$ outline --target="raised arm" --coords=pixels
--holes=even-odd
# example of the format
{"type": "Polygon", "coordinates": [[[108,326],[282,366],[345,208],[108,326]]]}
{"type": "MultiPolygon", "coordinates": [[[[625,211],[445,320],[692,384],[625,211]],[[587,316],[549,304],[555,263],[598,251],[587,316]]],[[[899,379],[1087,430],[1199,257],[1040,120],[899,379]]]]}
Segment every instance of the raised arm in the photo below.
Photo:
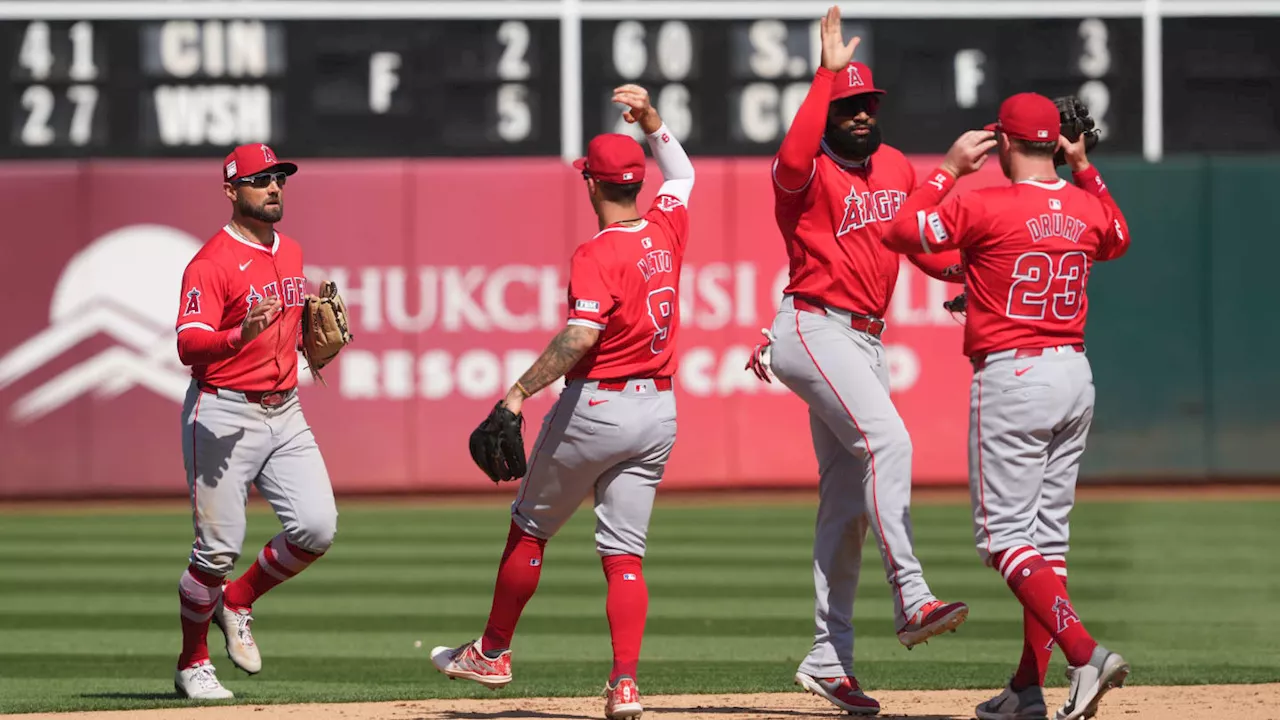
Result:
{"type": "Polygon", "coordinates": [[[657,194],[674,196],[687,206],[695,178],[694,168],[683,147],[662,121],[656,109],[652,107],[647,89],[631,83],[615,89],[612,102],[626,104],[629,109],[623,113],[627,122],[638,122],[646,137],[647,143],[663,176],[664,182],[657,194]]]}
{"type": "Polygon", "coordinates": [[[1097,197],[1103,205],[1108,222],[1107,227],[1103,228],[1103,239],[1098,250],[1097,261],[1114,260],[1126,254],[1130,244],[1129,231],[1125,217],[1109,191],[1098,170],[1088,161],[1084,146],[1085,140],[1083,136],[1075,143],[1071,143],[1065,137],[1059,136],[1059,147],[1064,150],[1065,157],[1072,171],[1073,180],[1076,185],[1097,197]]]}
{"type": "Polygon", "coordinates": [[[891,250],[907,254],[931,253],[956,247],[944,245],[945,238],[936,238],[933,245],[923,242],[929,218],[935,217],[938,206],[960,177],[977,171],[985,164],[988,153],[995,145],[994,133],[984,130],[972,130],[963,134],[955,141],[937,170],[909,196],[882,237],[882,243],[891,250]]]}
{"type": "Polygon", "coordinates": [[[833,5],[821,21],[821,66],[816,72],[809,91],[796,114],[775,157],[773,172],[774,181],[781,190],[796,192],[806,187],[814,171],[814,161],[819,151],[826,126],[834,75],[848,66],[861,39],[855,36],[847,45],[843,39],[839,9],[833,5]]]}

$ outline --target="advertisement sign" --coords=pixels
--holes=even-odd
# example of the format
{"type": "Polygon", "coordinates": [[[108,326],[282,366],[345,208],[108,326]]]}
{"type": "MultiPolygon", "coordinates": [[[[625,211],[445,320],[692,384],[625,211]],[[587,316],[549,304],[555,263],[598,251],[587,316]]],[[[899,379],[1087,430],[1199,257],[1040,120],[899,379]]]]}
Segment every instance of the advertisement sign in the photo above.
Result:
{"type": "MultiPolygon", "coordinates": [[[[299,393],[338,492],[465,491],[491,488],[468,457],[467,435],[563,325],[569,256],[598,230],[580,176],[556,159],[448,160],[303,160],[285,192],[285,216],[277,229],[302,243],[309,289],[331,278],[346,298],[355,340],[325,372],[326,386],[302,372],[299,393]]],[[[184,495],[180,410],[190,373],[177,360],[174,327],[185,263],[231,216],[214,160],[80,161],[0,164],[0,202],[6,227],[0,271],[9,310],[0,355],[0,497],[148,495],[184,495]]],[[[770,326],[786,280],[787,260],[774,220],[768,158],[696,159],[697,183],[690,204],[692,233],[681,282],[681,368],[676,378],[680,433],[663,483],[670,488],[806,487],[817,484],[806,406],[783,387],[761,383],[743,368],[764,327],[770,326]]],[[[913,439],[916,484],[964,481],[970,369],[960,352],[962,326],[941,305],[960,288],[929,279],[904,260],[884,336],[890,358],[893,394],[913,439]]],[[[525,403],[529,445],[560,384],[525,403]]],[[[957,191],[1003,181],[990,164],[957,191]]],[[[646,208],[659,186],[655,167],[640,202],[646,208]]],[[[921,177],[936,165],[938,157],[913,158],[921,177]]]]}

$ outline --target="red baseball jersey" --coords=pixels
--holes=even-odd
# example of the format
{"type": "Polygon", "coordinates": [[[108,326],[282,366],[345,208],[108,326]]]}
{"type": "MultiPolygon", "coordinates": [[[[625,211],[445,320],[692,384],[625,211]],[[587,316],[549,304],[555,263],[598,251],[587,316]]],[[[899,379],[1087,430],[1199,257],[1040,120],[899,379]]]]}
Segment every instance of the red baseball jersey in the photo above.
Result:
{"type": "Polygon", "coordinates": [[[960,248],[963,260],[968,305],[963,352],[970,357],[1009,349],[1036,348],[1083,343],[1088,306],[1086,287],[1092,263],[1120,258],[1130,245],[1127,223],[1095,169],[1075,176],[1080,188],[1061,180],[1054,183],[1025,181],[1007,186],[984,188],[956,195],[944,204],[917,213],[919,243],[928,251],[960,248]]]}
{"type": "Polygon", "coordinates": [[[188,264],[182,279],[182,292],[177,321],[178,334],[197,332],[227,333],[239,327],[252,305],[269,296],[280,296],[282,311],[261,334],[229,356],[209,363],[192,365],[192,377],[215,386],[232,390],[260,392],[292,389],[297,384],[297,350],[304,299],[307,293],[301,246],[292,239],[277,232],[271,249],[243,237],[227,226],[211,238],[188,264]]]}
{"type": "Polygon", "coordinates": [[[885,317],[899,275],[899,255],[881,245],[882,232],[917,186],[914,168],[900,150],[883,144],[864,167],[844,162],[824,151],[816,155],[809,180],[801,187],[787,189],[777,179],[775,162],[775,218],[785,241],[790,264],[790,281],[784,292],[857,313],[885,317]]]}
{"type": "Polygon", "coordinates": [[[572,258],[568,291],[568,323],[598,328],[601,332],[599,342],[565,375],[566,381],[585,378],[595,380],[671,377],[677,370],[676,346],[679,322],[679,279],[689,231],[689,218],[686,206],[674,196],[658,195],[640,223],[631,227],[611,224],[577,249],[572,258]]]}

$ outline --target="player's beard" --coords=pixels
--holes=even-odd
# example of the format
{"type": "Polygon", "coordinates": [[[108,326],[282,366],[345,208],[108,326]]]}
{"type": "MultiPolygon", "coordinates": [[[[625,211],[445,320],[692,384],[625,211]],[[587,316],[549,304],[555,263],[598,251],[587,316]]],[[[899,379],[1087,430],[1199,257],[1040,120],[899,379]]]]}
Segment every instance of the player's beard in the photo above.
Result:
{"type": "Polygon", "coordinates": [[[842,157],[852,160],[864,160],[874,154],[882,143],[882,134],[878,124],[867,125],[869,132],[865,135],[857,135],[850,131],[843,130],[829,121],[824,136],[829,146],[842,157]]]}
{"type": "Polygon", "coordinates": [[[273,224],[278,222],[282,219],[283,211],[283,198],[275,198],[276,205],[267,206],[270,198],[264,199],[260,205],[255,205],[246,198],[237,198],[237,209],[242,216],[248,217],[264,223],[273,224]]]}

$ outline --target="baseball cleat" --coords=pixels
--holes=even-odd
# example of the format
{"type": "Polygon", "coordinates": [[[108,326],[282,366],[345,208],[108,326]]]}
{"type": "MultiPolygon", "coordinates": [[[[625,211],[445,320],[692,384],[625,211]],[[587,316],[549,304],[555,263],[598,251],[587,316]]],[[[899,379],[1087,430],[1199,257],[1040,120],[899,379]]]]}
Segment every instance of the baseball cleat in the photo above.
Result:
{"type": "Polygon", "coordinates": [[[1055,720],[1082,720],[1095,717],[1099,703],[1104,694],[1113,688],[1122,687],[1130,671],[1130,666],[1119,654],[1110,652],[1099,644],[1093,652],[1089,663],[1080,667],[1068,667],[1067,676],[1071,682],[1066,702],[1056,713],[1055,720]]]}
{"type": "Polygon", "coordinates": [[[1001,693],[977,706],[975,714],[978,720],[1047,720],[1047,708],[1041,687],[1034,685],[1015,691],[1009,683],[1001,693]]]}
{"type": "Polygon", "coordinates": [[[256,674],[261,670],[262,664],[260,653],[252,634],[251,627],[253,620],[249,610],[235,610],[219,602],[213,613],[212,621],[222,630],[226,640],[226,651],[234,665],[249,674],[256,674]]]}
{"type": "Polygon", "coordinates": [[[631,677],[623,676],[618,679],[616,684],[611,686],[607,684],[604,691],[606,701],[604,715],[607,720],[616,720],[626,718],[639,718],[644,711],[640,701],[640,695],[635,681],[631,677]]]}
{"type": "Polygon", "coordinates": [[[838,708],[852,715],[872,716],[880,713],[880,704],[863,693],[856,679],[850,676],[820,679],[798,671],[795,676],[795,682],[811,694],[824,698],[838,708]]]}
{"type": "Polygon", "coordinates": [[[945,603],[936,599],[923,605],[897,633],[900,642],[909,649],[922,642],[948,631],[955,632],[957,627],[967,619],[969,608],[965,603],[945,603]]]}
{"type": "Polygon", "coordinates": [[[175,689],[180,696],[196,700],[221,700],[234,698],[233,692],[222,686],[216,676],[214,667],[210,661],[206,660],[185,669],[179,669],[176,674],[174,683],[175,689]]]}
{"type": "Polygon", "coordinates": [[[432,662],[439,671],[452,679],[466,679],[474,681],[491,689],[499,689],[512,681],[510,650],[505,650],[496,658],[487,657],[481,650],[481,639],[454,648],[439,646],[432,649],[431,654],[432,662]]]}

